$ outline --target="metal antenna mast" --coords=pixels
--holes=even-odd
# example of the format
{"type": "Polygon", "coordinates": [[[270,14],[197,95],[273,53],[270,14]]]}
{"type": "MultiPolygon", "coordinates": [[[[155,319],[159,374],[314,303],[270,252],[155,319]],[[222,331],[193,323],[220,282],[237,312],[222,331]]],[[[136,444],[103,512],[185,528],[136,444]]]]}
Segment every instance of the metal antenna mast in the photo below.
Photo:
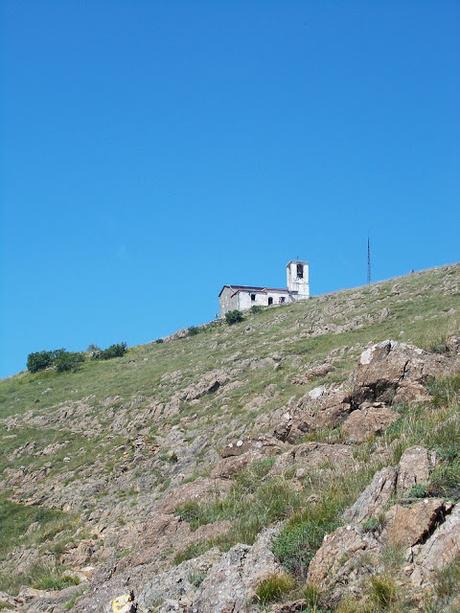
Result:
{"type": "Polygon", "coordinates": [[[368,235],[367,246],[367,282],[369,286],[371,283],[371,258],[370,239],[368,235]]]}

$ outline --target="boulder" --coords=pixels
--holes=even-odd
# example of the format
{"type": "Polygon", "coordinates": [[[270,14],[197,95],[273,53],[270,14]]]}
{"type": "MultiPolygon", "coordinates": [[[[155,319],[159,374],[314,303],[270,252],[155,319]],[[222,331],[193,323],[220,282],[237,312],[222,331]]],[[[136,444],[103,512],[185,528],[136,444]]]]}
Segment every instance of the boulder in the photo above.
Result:
{"type": "Polygon", "coordinates": [[[342,431],[347,442],[358,443],[363,442],[374,435],[383,433],[386,429],[400,417],[397,413],[381,403],[371,403],[373,404],[364,403],[361,408],[354,411],[347,417],[342,425],[342,431]]]}
{"type": "Polygon", "coordinates": [[[415,484],[427,484],[429,480],[430,474],[436,463],[436,452],[430,451],[423,447],[414,446],[405,450],[401,457],[399,464],[399,468],[396,488],[398,495],[406,495],[415,484]]]}
{"type": "Polygon", "coordinates": [[[326,536],[323,542],[310,563],[307,577],[308,583],[312,584],[328,594],[328,604],[336,604],[345,593],[354,588],[357,583],[361,582],[363,576],[370,575],[375,571],[373,554],[377,554],[380,549],[380,543],[370,534],[364,534],[355,526],[348,525],[337,529],[331,534],[326,536]]]}
{"type": "Polygon", "coordinates": [[[346,510],[343,516],[346,522],[360,523],[372,517],[376,517],[383,512],[385,507],[395,492],[397,473],[397,469],[393,467],[385,467],[376,473],[370,484],[361,494],[353,505],[346,510]]]}
{"type": "Polygon", "coordinates": [[[436,576],[437,572],[451,564],[460,554],[460,505],[456,505],[448,516],[443,524],[439,526],[424,544],[415,548],[413,559],[414,569],[411,575],[411,581],[414,586],[418,587],[432,583],[436,576]]]}
{"type": "Polygon", "coordinates": [[[450,512],[452,505],[446,505],[442,499],[431,498],[427,498],[409,506],[403,506],[399,504],[394,505],[385,516],[385,532],[388,543],[397,547],[401,547],[406,548],[425,541],[438,525],[442,524],[445,520],[446,513],[450,512]]]}
{"type": "Polygon", "coordinates": [[[227,494],[232,484],[227,479],[211,479],[205,478],[181,485],[174,488],[164,496],[159,505],[158,511],[162,513],[173,513],[178,506],[187,502],[198,501],[205,499],[221,499],[227,494]]]}
{"type": "Polygon", "coordinates": [[[365,401],[390,403],[426,400],[430,397],[425,390],[424,385],[428,377],[437,375],[448,367],[448,359],[443,356],[426,352],[419,348],[392,340],[386,340],[368,347],[361,355],[358,366],[354,374],[353,404],[360,405],[365,401]]]}
{"type": "Polygon", "coordinates": [[[278,456],[269,474],[276,475],[281,474],[286,470],[294,467],[296,470],[296,477],[300,478],[310,471],[326,469],[354,469],[357,465],[356,461],[353,457],[353,451],[350,446],[338,444],[332,444],[313,442],[309,442],[295,446],[289,451],[278,456]]]}
{"type": "Polygon", "coordinates": [[[204,613],[227,613],[240,611],[248,612],[259,610],[256,606],[250,604],[254,601],[256,587],[263,579],[272,574],[283,571],[270,549],[273,537],[279,532],[280,526],[263,530],[253,546],[239,544],[230,549],[210,570],[200,587],[191,609],[204,613]]]}

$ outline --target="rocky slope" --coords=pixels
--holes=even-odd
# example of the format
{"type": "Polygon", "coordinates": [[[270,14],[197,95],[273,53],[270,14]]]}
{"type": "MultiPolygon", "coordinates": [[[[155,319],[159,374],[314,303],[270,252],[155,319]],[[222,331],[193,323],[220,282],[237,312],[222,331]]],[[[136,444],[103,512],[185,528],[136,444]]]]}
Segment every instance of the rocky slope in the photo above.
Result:
{"type": "Polygon", "coordinates": [[[0,383],[0,529],[0,609],[31,611],[185,611],[210,612],[279,611],[455,611],[459,607],[460,551],[460,357],[459,353],[460,265],[455,265],[247,315],[244,322],[231,326],[215,321],[191,336],[185,331],[159,342],[131,349],[125,357],[108,362],[86,362],[77,373],[23,373],[0,383]]]}

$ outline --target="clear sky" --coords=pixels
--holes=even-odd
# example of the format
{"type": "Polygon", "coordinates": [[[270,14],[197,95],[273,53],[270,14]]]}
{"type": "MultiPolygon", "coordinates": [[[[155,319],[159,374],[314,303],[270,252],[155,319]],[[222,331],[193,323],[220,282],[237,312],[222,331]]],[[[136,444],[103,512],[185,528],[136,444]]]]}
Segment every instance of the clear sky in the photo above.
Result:
{"type": "Polygon", "coordinates": [[[218,311],[217,294],[224,283],[284,286],[286,261],[297,256],[310,261],[312,294],[365,283],[367,232],[371,233],[374,280],[459,260],[460,42],[460,2],[438,0],[332,1],[208,0],[90,0],[1,0],[1,163],[0,170],[1,222],[1,377],[23,369],[28,352],[49,348],[85,349],[90,342],[103,346],[120,341],[139,345],[183,327],[210,320],[218,311]]]}

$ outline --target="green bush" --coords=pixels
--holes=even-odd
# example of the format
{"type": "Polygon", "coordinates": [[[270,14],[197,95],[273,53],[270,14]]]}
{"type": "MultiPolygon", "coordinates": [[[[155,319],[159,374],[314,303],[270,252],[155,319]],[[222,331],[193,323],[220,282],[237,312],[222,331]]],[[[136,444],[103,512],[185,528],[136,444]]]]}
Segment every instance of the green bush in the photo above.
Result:
{"type": "Polygon", "coordinates": [[[250,310],[252,314],[257,314],[261,312],[262,312],[263,308],[262,306],[258,305],[253,305],[250,310]]]}
{"type": "Polygon", "coordinates": [[[295,584],[294,580],[288,575],[284,573],[279,573],[277,574],[273,574],[262,580],[255,590],[257,599],[262,603],[265,604],[279,600],[287,592],[288,592],[294,588],[295,584]]]}
{"type": "Polygon", "coordinates": [[[397,599],[397,590],[396,585],[392,578],[386,575],[376,575],[370,578],[370,584],[371,598],[376,605],[383,609],[388,609],[397,599]]]}
{"type": "Polygon", "coordinates": [[[45,369],[54,365],[56,361],[65,351],[64,349],[58,349],[54,350],[50,350],[46,351],[34,352],[29,354],[27,360],[27,368],[30,372],[34,373],[45,369]]]}
{"type": "Polygon", "coordinates": [[[57,357],[54,363],[55,367],[58,372],[75,371],[78,367],[84,360],[84,354],[77,352],[68,352],[64,351],[57,357]]]}
{"type": "Polygon", "coordinates": [[[105,349],[100,351],[93,354],[93,359],[106,360],[118,357],[122,357],[127,351],[127,345],[124,341],[123,343],[114,344],[105,349]]]}
{"type": "Polygon", "coordinates": [[[200,328],[196,326],[192,326],[188,328],[188,336],[194,336],[200,333],[200,328]]]}
{"type": "Polygon", "coordinates": [[[227,324],[232,325],[240,322],[244,320],[243,315],[241,311],[237,310],[230,310],[232,311],[228,311],[225,315],[225,319],[227,323],[227,324]]]}

